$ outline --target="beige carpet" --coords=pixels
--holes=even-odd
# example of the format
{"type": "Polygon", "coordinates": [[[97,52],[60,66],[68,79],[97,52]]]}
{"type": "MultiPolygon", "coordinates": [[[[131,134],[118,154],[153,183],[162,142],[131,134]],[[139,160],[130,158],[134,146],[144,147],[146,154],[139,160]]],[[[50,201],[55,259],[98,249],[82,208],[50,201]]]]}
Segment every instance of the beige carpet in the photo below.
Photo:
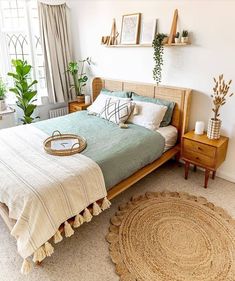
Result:
{"type": "Polygon", "coordinates": [[[174,166],[174,163],[169,163],[157,170],[122,194],[113,201],[113,205],[111,209],[94,218],[92,222],[84,225],[76,231],[76,234],[70,238],[65,239],[55,247],[55,252],[52,257],[45,260],[42,268],[37,268],[27,276],[22,276],[19,272],[21,266],[22,260],[17,254],[15,241],[9,234],[7,229],[0,218],[0,281],[61,281],[118,281],[119,279],[115,272],[114,266],[109,256],[108,245],[105,239],[109,225],[109,220],[114,214],[118,206],[122,203],[126,202],[131,196],[144,193],[147,191],[161,191],[165,190],[174,191],[185,191],[191,194],[200,195],[205,197],[211,202],[226,209],[235,219],[235,184],[216,178],[215,181],[210,180],[209,185],[207,190],[202,187],[203,183],[203,175],[200,171],[196,173],[190,172],[188,182],[183,179],[183,167],[174,166]]]}
{"type": "Polygon", "coordinates": [[[207,201],[205,197],[192,195],[185,192],[174,192],[164,191],[162,192],[147,192],[142,195],[133,197],[126,203],[120,205],[119,209],[111,219],[109,232],[106,238],[110,244],[109,249],[112,260],[116,266],[116,272],[120,275],[120,279],[124,281],[150,281],[154,280],[163,281],[175,280],[188,281],[196,281],[200,280],[207,281],[234,281],[235,271],[235,220],[223,209],[207,201]]]}

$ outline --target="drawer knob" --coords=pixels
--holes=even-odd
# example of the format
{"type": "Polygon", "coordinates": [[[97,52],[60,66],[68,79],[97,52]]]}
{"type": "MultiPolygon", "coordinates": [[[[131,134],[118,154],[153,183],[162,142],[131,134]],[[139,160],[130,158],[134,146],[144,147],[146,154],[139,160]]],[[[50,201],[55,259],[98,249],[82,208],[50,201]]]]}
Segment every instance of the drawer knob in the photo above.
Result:
{"type": "Polygon", "coordinates": [[[201,158],[197,157],[196,156],[196,160],[199,160],[201,158]]]}
{"type": "Polygon", "coordinates": [[[198,147],[198,150],[202,150],[202,148],[200,147],[198,147]]]}

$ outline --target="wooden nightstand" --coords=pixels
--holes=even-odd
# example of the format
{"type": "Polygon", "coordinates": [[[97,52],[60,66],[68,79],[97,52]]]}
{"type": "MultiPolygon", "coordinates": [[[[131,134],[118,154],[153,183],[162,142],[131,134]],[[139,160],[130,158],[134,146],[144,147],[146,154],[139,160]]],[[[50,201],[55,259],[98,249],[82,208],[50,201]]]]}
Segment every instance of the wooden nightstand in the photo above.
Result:
{"type": "Polygon", "coordinates": [[[189,168],[190,164],[194,164],[194,172],[197,166],[201,167],[205,169],[205,178],[204,187],[207,188],[208,180],[211,171],[212,173],[212,179],[214,179],[217,168],[220,166],[225,159],[227,150],[228,142],[228,137],[221,136],[219,140],[212,140],[208,139],[206,134],[198,135],[194,134],[194,131],[190,131],[184,135],[182,140],[181,157],[185,162],[185,179],[189,178],[188,177],[189,168]]]}
{"type": "Polygon", "coordinates": [[[80,103],[76,101],[72,101],[74,102],[69,102],[68,106],[69,110],[69,113],[75,112],[77,111],[86,110],[89,105],[90,107],[90,104],[80,103]]]}

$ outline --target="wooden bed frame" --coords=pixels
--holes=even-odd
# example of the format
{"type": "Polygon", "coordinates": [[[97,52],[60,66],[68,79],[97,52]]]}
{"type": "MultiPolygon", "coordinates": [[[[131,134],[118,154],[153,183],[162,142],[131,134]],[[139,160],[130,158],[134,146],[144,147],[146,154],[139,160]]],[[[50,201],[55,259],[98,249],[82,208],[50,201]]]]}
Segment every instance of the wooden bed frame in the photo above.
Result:
{"type": "MultiPolygon", "coordinates": [[[[92,86],[92,97],[94,101],[99,94],[102,88],[105,88],[112,91],[116,90],[123,91],[132,91],[140,95],[155,98],[159,98],[167,100],[174,101],[176,105],[174,110],[171,124],[175,126],[178,130],[178,142],[174,147],[167,151],[159,158],[150,164],[146,166],[139,170],[129,177],[111,188],[108,192],[108,199],[112,199],[122,192],[166,162],[173,157],[179,157],[180,153],[180,144],[182,136],[186,132],[188,124],[191,95],[192,90],[190,89],[173,87],[165,86],[157,86],[154,84],[146,84],[134,82],[129,82],[98,78],[98,77],[93,79],[92,86]]],[[[15,220],[9,218],[9,214],[8,209],[6,205],[0,202],[0,214],[3,219],[8,227],[10,231],[11,231],[15,223],[15,220]]],[[[61,233],[63,230],[63,224],[60,228],[61,233]]],[[[73,218],[69,222],[73,225],[73,218]]]]}
{"type": "Polygon", "coordinates": [[[98,77],[93,79],[92,86],[92,96],[94,101],[99,94],[102,88],[105,88],[111,91],[131,91],[137,94],[144,96],[155,98],[160,98],[166,100],[174,101],[176,104],[174,110],[171,124],[178,129],[178,141],[176,145],[172,148],[167,151],[159,158],[150,164],[139,170],[135,173],[126,179],[122,181],[113,187],[108,191],[108,199],[112,199],[122,192],[147,175],[159,167],[173,157],[179,157],[180,153],[180,145],[182,137],[186,131],[188,126],[190,105],[191,103],[191,96],[192,90],[184,88],[172,87],[153,84],[146,84],[135,82],[122,81],[99,78],[98,77]]]}

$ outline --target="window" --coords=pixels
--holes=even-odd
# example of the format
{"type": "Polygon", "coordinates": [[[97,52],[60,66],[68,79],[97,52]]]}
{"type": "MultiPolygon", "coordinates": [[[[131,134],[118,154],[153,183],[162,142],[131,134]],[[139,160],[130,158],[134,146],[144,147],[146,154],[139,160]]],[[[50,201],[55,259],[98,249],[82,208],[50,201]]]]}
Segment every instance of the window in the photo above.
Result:
{"type": "Polygon", "coordinates": [[[47,95],[46,87],[44,62],[41,44],[40,40],[39,25],[37,2],[36,0],[1,0],[0,3],[0,76],[2,76],[9,81],[7,77],[6,73],[11,70],[11,59],[21,59],[25,60],[33,66],[31,73],[32,79],[38,80],[37,88],[39,97],[47,95]]]}

